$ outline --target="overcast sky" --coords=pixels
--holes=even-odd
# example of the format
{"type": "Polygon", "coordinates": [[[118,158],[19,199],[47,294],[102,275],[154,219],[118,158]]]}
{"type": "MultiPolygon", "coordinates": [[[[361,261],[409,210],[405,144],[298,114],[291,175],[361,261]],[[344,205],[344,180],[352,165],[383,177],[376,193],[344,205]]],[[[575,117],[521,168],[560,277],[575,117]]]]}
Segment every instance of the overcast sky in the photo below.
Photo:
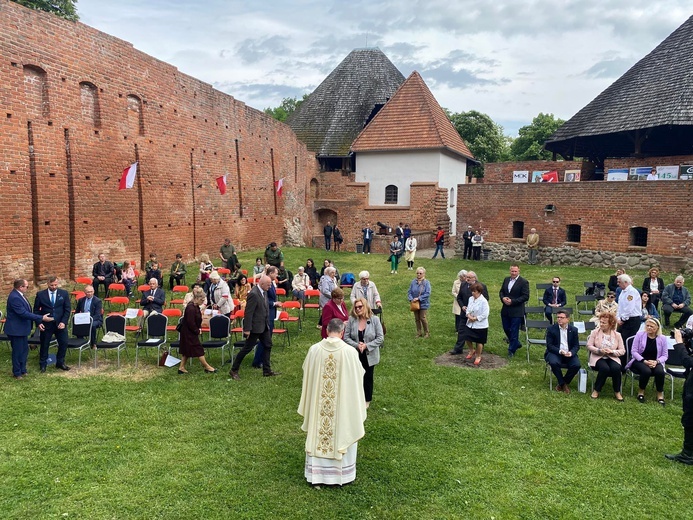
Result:
{"type": "Polygon", "coordinates": [[[652,49],[692,15],[690,0],[432,0],[410,1],[388,0],[285,0],[118,0],[78,0],[77,9],[83,23],[132,43],[139,50],[156,57],[258,109],[277,106],[284,97],[298,97],[311,92],[354,48],[379,47],[406,77],[415,70],[420,73],[440,104],[454,112],[477,110],[488,114],[512,136],[541,111],[567,120],[652,49]]]}

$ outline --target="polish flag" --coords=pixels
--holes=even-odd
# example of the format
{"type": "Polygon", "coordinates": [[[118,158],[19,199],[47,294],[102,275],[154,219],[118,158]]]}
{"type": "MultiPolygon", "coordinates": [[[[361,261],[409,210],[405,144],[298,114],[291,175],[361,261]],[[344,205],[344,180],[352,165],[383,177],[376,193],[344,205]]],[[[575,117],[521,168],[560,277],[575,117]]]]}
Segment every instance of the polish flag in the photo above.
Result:
{"type": "Polygon", "coordinates": [[[133,188],[136,176],[138,162],[132,164],[128,167],[124,169],[120,180],[119,189],[120,190],[133,188]]]}
{"type": "Polygon", "coordinates": [[[283,184],[283,178],[276,181],[275,182],[275,188],[278,196],[280,197],[282,196],[283,184]]]}
{"type": "Polygon", "coordinates": [[[555,170],[542,174],[542,182],[558,182],[558,172],[555,170]]]}
{"type": "Polygon", "coordinates": [[[226,191],[227,183],[227,175],[224,175],[217,178],[216,179],[217,185],[221,195],[225,195],[226,191]]]}

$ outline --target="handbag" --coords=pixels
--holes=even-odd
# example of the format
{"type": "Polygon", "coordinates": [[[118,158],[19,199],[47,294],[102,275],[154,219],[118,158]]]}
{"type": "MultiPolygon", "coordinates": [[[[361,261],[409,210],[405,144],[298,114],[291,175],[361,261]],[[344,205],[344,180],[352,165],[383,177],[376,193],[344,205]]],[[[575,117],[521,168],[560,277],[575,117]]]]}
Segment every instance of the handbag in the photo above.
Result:
{"type": "Polygon", "coordinates": [[[159,361],[159,366],[164,367],[162,366],[166,366],[165,363],[168,356],[168,351],[166,350],[164,350],[161,355],[161,357],[159,361]]]}
{"type": "Polygon", "coordinates": [[[179,332],[182,330],[182,320],[180,320],[177,324],[175,330],[179,332]]]}
{"type": "MultiPolygon", "coordinates": [[[[410,311],[412,312],[420,310],[420,301],[418,298],[416,301],[412,300],[410,303],[410,311]]],[[[423,283],[421,287],[420,288],[419,295],[419,299],[423,291],[423,283]]]]}

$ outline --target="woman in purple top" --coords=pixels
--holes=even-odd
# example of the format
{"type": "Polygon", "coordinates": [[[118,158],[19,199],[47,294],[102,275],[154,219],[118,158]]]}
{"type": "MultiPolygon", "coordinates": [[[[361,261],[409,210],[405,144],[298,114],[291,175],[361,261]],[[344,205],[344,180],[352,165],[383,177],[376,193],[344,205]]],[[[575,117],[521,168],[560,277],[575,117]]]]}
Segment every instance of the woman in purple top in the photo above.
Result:
{"type": "Polygon", "coordinates": [[[645,323],[645,330],[637,333],[634,338],[631,351],[631,359],[625,367],[639,376],[639,389],[637,398],[641,403],[645,403],[645,390],[649,381],[650,377],[654,376],[658,403],[665,406],[663,391],[665,376],[664,365],[668,357],[668,349],[667,338],[663,335],[660,322],[654,318],[648,318],[645,323]]]}

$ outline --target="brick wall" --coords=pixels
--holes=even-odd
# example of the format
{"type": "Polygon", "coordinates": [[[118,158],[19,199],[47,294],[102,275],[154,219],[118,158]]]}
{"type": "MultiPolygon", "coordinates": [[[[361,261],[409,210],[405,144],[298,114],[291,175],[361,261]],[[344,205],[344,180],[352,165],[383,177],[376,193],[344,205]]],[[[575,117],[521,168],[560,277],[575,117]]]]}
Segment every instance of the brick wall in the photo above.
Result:
{"type": "Polygon", "coordinates": [[[691,257],[693,253],[692,212],[693,182],[686,181],[646,182],[610,182],[458,185],[457,225],[459,234],[470,224],[475,227],[480,226],[487,234],[486,241],[492,243],[523,243],[523,239],[513,239],[513,221],[524,221],[524,237],[528,234],[531,227],[536,227],[541,238],[541,247],[562,247],[569,245],[588,250],[643,253],[668,257],[691,257]],[[647,248],[630,246],[631,227],[648,228],[647,248]],[[567,225],[581,225],[581,240],[579,244],[566,242],[567,225]],[[547,204],[554,204],[557,210],[553,213],[545,214],[544,209],[547,204]]]}
{"type": "Polygon", "coordinates": [[[282,241],[288,223],[298,223],[300,236],[309,238],[308,182],[316,173],[315,159],[287,126],[167,64],[134,49],[131,44],[85,26],[0,0],[0,173],[0,280],[5,286],[18,275],[39,281],[50,274],[71,278],[88,272],[99,251],[105,251],[113,260],[134,259],[139,263],[152,250],[167,265],[178,251],[188,260],[208,251],[215,257],[223,238],[229,236],[238,248],[261,247],[271,240],[282,241]],[[139,159],[138,179],[134,190],[117,190],[122,169],[139,159]],[[227,173],[227,194],[221,197],[214,179],[227,173]],[[275,199],[273,181],[283,178],[284,198],[275,199]]]}
{"type": "Polygon", "coordinates": [[[562,183],[564,176],[565,170],[581,170],[581,180],[587,180],[591,179],[594,171],[594,167],[593,163],[578,161],[517,161],[511,162],[489,163],[484,166],[484,177],[477,181],[484,184],[509,183],[513,183],[513,171],[529,171],[530,179],[533,171],[546,171],[557,170],[559,174],[559,178],[562,183]]]}

